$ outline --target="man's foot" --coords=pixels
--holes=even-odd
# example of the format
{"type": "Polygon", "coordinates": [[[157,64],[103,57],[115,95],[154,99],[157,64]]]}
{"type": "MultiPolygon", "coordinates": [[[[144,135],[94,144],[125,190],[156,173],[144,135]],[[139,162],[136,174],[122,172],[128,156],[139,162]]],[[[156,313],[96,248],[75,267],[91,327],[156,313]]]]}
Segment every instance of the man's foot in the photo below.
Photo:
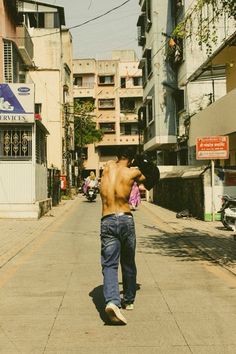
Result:
{"type": "Polygon", "coordinates": [[[134,308],[134,304],[132,303],[129,304],[127,303],[123,300],[122,301],[122,308],[126,310],[133,310],[134,308]]]}
{"type": "Polygon", "coordinates": [[[134,308],[134,304],[125,304],[124,307],[126,310],[133,310],[134,308]]]}
{"type": "Polygon", "coordinates": [[[127,323],[127,321],[120,311],[119,307],[114,304],[110,302],[106,305],[105,311],[107,314],[110,320],[113,324],[122,325],[126,325],[127,323]]]}

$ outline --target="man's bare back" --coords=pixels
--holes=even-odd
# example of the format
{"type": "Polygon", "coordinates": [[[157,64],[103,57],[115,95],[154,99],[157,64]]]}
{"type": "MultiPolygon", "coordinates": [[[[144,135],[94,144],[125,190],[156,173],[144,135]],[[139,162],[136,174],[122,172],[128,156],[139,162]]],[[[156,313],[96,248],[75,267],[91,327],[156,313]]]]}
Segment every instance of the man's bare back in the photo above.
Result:
{"type": "Polygon", "coordinates": [[[110,161],[105,165],[101,181],[100,193],[101,195],[103,208],[102,212],[102,216],[103,216],[115,213],[126,212],[130,212],[130,208],[128,202],[132,185],[134,181],[142,182],[145,178],[141,173],[139,169],[133,168],[129,168],[128,165],[127,160],[118,160],[117,162],[113,161],[110,161]]]}

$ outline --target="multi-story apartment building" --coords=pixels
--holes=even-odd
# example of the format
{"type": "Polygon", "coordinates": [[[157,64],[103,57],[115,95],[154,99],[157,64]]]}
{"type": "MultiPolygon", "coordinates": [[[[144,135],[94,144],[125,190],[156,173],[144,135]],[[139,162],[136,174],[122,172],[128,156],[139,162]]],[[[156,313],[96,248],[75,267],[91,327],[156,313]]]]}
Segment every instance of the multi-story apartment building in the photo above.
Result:
{"type": "Polygon", "coordinates": [[[35,95],[36,109],[37,113],[41,115],[42,120],[49,132],[47,147],[48,157],[48,167],[54,166],[60,170],[62,175],[71,170],[71,158],[67,158],[73,150],[73,123],[67,124],[66,119],[72,122],[73,102],[73,85],[72,62],[72,38],[70,32],[64,28],[65,22],[64,8],[62,7],[30,0],[18,1],[19,11],[22,17],[22,20],[27,27],[34,45],[34,67],[30,68],[28,75],[35,84],[36,90],[35,95]],[[67,116],[65,113],[65,104],[68,104],[67,116]],[[69,136],[70,143],[66,143],[69,136]],[[65,165],[70,164],[69,168],[65,165]]]}
{"type": "MultiPolygon", "coordinates": [[[[143,52],[143,57],[140,62],[143,71],[144,85],[144,105],[145,133],[144,150],[157,152],[158,164],[183,165],[196,163],[193,154],[195,147],[190,152],[188,139],[191,117],[195,115],[226,94],[225,76],[219,66],[217,71],[213,70],[213,75],[202,75],[200,80],[196,80],[194,73],[207,58],[209,52],[199,45],[199,40],[195,34],[199,26],[193,21],[188,35],[180,34],[181,30],[178,26],[183,20],[193,14],[196,5],[200,1],[182,0],[170,0],[166,1],[140,0],[141,14],[137,22],[138,30],[138,40],[143,52]]],[[[218,44],[227,36],[233,27],[225,16],[220,26],[216,27],[218,32],[218,44]]],[[[209,6],[198,18],[209,13],[209,6]]],[[[214,42],[211,51],[216,47],[214,42]]]]}
{"type": "Polygon", "coordinates": [[[115,147],[120,146],[130,146],[137,150],[141,141],[141,137],[139,131],[138,113],[142,105],[142,73],[138,66],[139,62],[134,51],[112,51],[112,60],[78,59],[74,59],[74,101],[78,100],[82,101],[89,100],[95,104],[94,116],[98,127],[103,130],[104,134],[103,139],[99,142],[87,146],[88,150],[87,157],[85,161],[85,167],[86,171],[95,170],[98,176],[105,162],[115,156],[115,147]]]}
{"type": "Polygon", "coordinates": [[[137,24],[138,28],[138,42],[142,49],[142,57],[139,68],[142,68],[143,80],[143,112],[145,129],[144,130],[144,151],[152,151],[156,154],[157,160],[159,165],[171,165],[176,164],[176,154],[174,150],[176,142],[176,117],[174,95],[172,94],[176,87],[172,85],[173,78],[173,74],[168,70],[163,53],[166,39],[163,33],[168,33],[171,26],[171,19],[167,2],[159,0],[155,1],[149,0],[139,0],[141,11],[137,24]]]}
{"type": "Polygon", "coordinates": [[[50,206],[50,201],[47,197],[46,136],[48,133],[45,127],[40,120],[35,120],[35,102],[34,98],[35,86],[32,81],[27,79],[27,73],[34,65],[33,61],[34,49],[33,44],[26,26],[19,15],[18,2],[14,0],[4,1],[0,0],[0,64],[0,217],[37,217],[50,206]]]}
{"type": "MultiPolygon", "coordinates": [[[[229,159],[224,161],[219,161],[220,165],[236,166],[236,131],[235,108],[234,106],[236,90],[236,43],[235,20],[233,16],[229,16],[226,11],[222,11],[222,15],[217,18],[216,5],[205,4],[202,8],[198,6],[198,1],[184,0],[186,1],[178,1],[179,7],[175,13],[176,17],[176,26],[182,18],[186,19],[187,15],[191,16],[190,22],[195,30],[184,39],[181,51],[183,52],[183,59],[177,64],[177,70],[178,86],[184,90],[185,94],[185,108],[179,121],[179,148],[184,145],[188,150],[188,163],[194,165],[204,163],[200,160],[196,161],[196,143],[197,137],[201,137],[225,135],[229,135],[229,159]],[[208,38],[204,38],[204,33],[208,33],[208,38]],[[202,26],[199,21],[202,15],[202,26]]],[[[222,2],[218,1],[218,8],[222,9],[222,2]]],[[[179,48],[175,44],[173,54],[179,48]]]]}

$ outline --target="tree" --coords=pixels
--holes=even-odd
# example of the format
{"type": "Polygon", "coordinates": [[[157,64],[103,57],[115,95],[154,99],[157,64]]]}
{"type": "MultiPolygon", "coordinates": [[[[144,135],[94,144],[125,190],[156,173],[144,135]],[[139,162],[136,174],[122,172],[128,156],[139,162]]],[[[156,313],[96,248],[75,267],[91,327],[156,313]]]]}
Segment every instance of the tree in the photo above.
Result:
{"type": "Polygon", "coordinates": [[[78,155],[79,159],[78,160],[79,182],[81,178],[81,173],[84,167],[83,164],[84,159],[83,158],[83,152],[84,148],[88,145],[102,140],[103,135],[103,131],[97,128],[93,113],[94,111],[94,106],[93,102],[88,101],[84,102],[76,101],[74,107],[74,115],[75,145],[78,155]]]}
{"type": "Polygon", "coordinates": [[[195,4],[192,9],[187,12],[183,20],[180,22],[178,24],[174,30],[171,37],[178,41],[178,39],[182,39],[194,36],[197,40],[198,44],[201,48],[205,45],[207,54],[211,56],[213,45],[217,43],[218,39],[218,24],[220,20],[227,17],[236,20],[236,0],[197,0],[195,4]]]}

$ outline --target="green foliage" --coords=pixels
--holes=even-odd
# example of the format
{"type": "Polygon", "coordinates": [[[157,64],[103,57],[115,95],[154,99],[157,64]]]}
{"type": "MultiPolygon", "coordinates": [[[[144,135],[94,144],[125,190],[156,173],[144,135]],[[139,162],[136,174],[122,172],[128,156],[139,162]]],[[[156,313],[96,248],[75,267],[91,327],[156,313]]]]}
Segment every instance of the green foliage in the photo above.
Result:
{"type": "Polygon", "coordinates": [[[94,104],[90,102],[76,102],[74,108],[74,115],[75,137],[75,145],[80,148],[82,148],[87,145],[93,143],[97,142],[101,140],[103,136],[103,132],[96,127],[96,123],[93,118],[94,104]]]}
{"type": "Polygon", "coordinates": [[[217,26],[220,19],[227,17],[236,20],[236,0],[198,0],[193,8],[177,26],[174,30],[172,34],[174,38],[189,38],[194,34],[198,44],[201,48],[205,47],[208,55],[211,55],[213,46],[218,41],[217,26]],[[197,29],[195,25],[193,25],[197,23],[197,29]]]}

